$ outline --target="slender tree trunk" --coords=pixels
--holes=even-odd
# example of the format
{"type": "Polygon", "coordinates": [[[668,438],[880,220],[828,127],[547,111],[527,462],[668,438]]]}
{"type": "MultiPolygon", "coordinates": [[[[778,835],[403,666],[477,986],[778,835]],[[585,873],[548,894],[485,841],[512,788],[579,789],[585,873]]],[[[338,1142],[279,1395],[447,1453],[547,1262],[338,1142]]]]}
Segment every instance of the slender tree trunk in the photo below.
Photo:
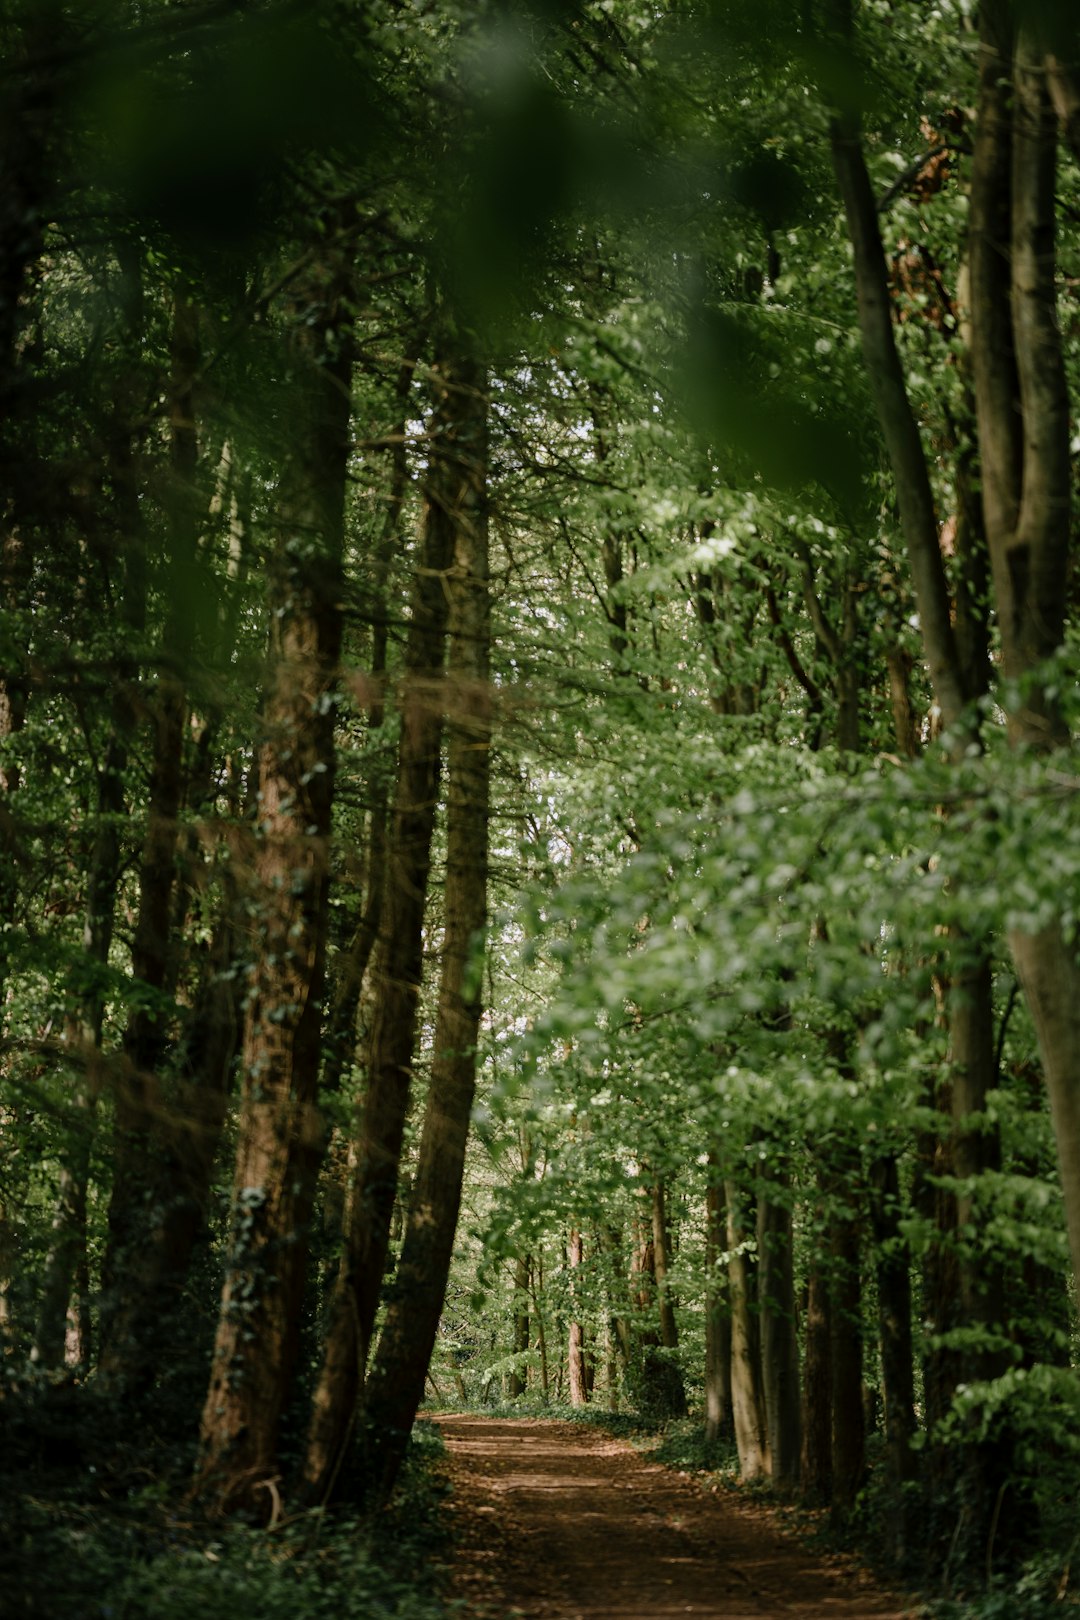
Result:
{"type": "MultiPolygon", "coordinates": [[[[965,1334],[974,1328],[980,1342],[956,1350],[948,1367],[954,1383],[970,1384],[999,1376],[1011,1362],[1004,1332],[1004,1279],[1000,1258],[987,1254],[985,1194],[979,1184],[985,1175],[1001,1168],[998,1128],[987,1120],[988,1093],[997,1082],[990,961],[976,943],[954,929],[948,939],[948,982],[943,988],[949,1028],[948,1062],[952,1112],[951,1167],[958,1183],[949,1225],[956,1252],[948,1273],[958,1293],[948,1315],[954,1326],[965,1334]]],[[[982,1579],[988,1540],[1000,1492],[1010,1473],[1008,1434],[1000,1432],[991,1440],[972,1435],[959,1447],[953,1438],[943,1444],[931,1435],[931,1466],[940,1479],[957,1479],[960,1510],[949,1553],[951,1574],[982,1579]],[[946,1452],[942,1458],[932,1456],[938,1448],[946,1452]]]]}
{"type": "MultiPolygon", "coordinates": [[[[368,970],[382,926],[389,829],[389,791],[382,771],[376,771],[370,789],[366,847],[364,855],[363,909],[348,948],[342,953],[325,1033],[322,1087],[325,1093],[336,1092],[356,1047],[356,1026],[368,970]]],[[[406,421],[402,416],[392,433],[390,486],[387,505],[368,584],[367,611],[371,625],[370,688],[365,729],[372,736],[384,725],[389,621],[388,578],[409,483],[406,421]]],[[[406,400],[415,368],[407,363],[399,373],[396,391],[402,403],[406,400]]]]}
{"type": "Polygon", "coordinates": [[[175,1278],[178,1259],[164,1237],[158,1214],[168,1214],[180,1194],[170,1139],[174,1105],[161,1076],[171,1025],[166,1007],[174,946],[171,924],[184,788],[184,752],[188,712],[186,691],[194,649],[193,589],[197,533],[194,481],[198,454],[193,397],[198,354],[197,313],[184,295],[177,295],[174,311],[170,420],[173,477],[169,516],[169,608],[161,650],[163,668],[154,701],[150,798],[140,869],[139,906],[132,949],[132,970],[140,995],[128,1022],[116,1101],[113,1182],[109,1205],[107,1250],[103,1270],[102,1349],[98,1372],[120,1391],[153,1377],[154,1352],[146,1334],[161,1323],[162,1289],[175,1278]]]}
{"type": "MultiPolygon", "coordinates": [[[[891,1154],[876,1160],[870,1171],[871,1209],[876,1256],[876,1273],[882,1369],[887,1470],[895,1491],[916,1476],[916,1458],[911,1446],[915,1431],[915,1403],[910,1274],[907,1246],[901,1230],[902,1209],[896,1156],[891,1154]]],[[[907,1538],[902,1520],[901,1495],[896,1494],[895,1549],[899,1556],[905,1551],[907,1538]]]]}
{"type": "Polygon", "coordinates": [[[726,1248],[726,1207],[723,1183],[715,1171],[706,1192],[706,1309],[705,1332],[705,1420],[706,1441],[711,1444],[729,1431],[731,1422],[731,1375],[732,1343],[731,1312],[726,1270],[719,1261],[726,1248]]]}
{"type": "MultiPolygon", "coordinates": [[[[1014,745],[1037,751],[1067,739],[1053,701],[1034,675],[1062,644],[1069,561],[1071,482],[1069,403],[1057,313],[1055,266],[1055,180],[1056,128],[1041,60],[1022,32],[1017,54],[1012,161],[1011,298],[1020,410],[1024,428],[1022,478],[1017,484],[1015,463],[1001,470],[1002,498],[994,503],[985,487],[991,469],[984,449],[984,496],[1005,676],[1025,683],[1022,705],[1009,716],[1014,745]]],[[[1061,1172],[1074,1274],[1080,1277],[1080,961],[1058,918],[1034,932],[1011,931],[1009,944],[1034,1021],[1043,1060],[1061,1172]]],[[[983,388],[976,382],[981,440],[1007,409],[1015,419],[1017,398],[1004,399],[1004,387],[990,393],[993,331],[987,324],[989,287],[977,298],[973,287],[973,347],[981,362],[983,388]]],[[[989,80],[992,52],[1000,58],[1000,40],[989,38],[984,72],[989,80]]],[[[1000,105],[987,83],[985,100],[1000,105]]]]}
{"type": "MultiPolygon", "coordinates": [[[[102,984],[93,982],[94,973],[104,976],[112,946],[118,890],[124,854],[122,832],[126,815],[125,774],[137,721],[133,693],[138,671],[135,662],[122,654],[111,699],[109,733],[97,777],[96,827],[88,868],[82,946],[92,988],[80,992],[65,1020],[64,1039],[73,1051],[77,1075],[71,1113],[70,1145],[60,1168],[49,1249],[45,1261],[33,1358],[46,1367],[57,1367],[64,1361],[72,1287],[87,1255],[86,1212],[92,1147],[103,1074],[100,1058],[105,1002],[102,984]]],[[[147,587],[144,546],[130,435],[125,424],[119,424],[110,449],[110,470],[126,541],[122,582],[123,632],[131,647],[139,645],[145,633],[147,587]]],[[[90,1365],[89,1301],[81,1295],[77,1310],[79,1363],[90,1365]]]]}
{"type": "MultiPolygon", "coordinates": [[[[759,1309],[762,1380],[770,1479],[776,1490],[789,1491],[798,1483],[801,1444],[799,1359],[796,1332],[792,1235],[792,1211],[789,1202],[763,1197],[758,1203],[759,1309]]],[[[780,1189],[782,1193],[791,1185],[786,1173],[780,1189]]]]}
{"type": "Polygon", "coordinates": [[[652,1186],[652,1225],[654,1268],[659,1315],[661,1344],[668,1349],[676,1349],[678,1345],[678,1329],[669,1285],[670,1243],[666,1204],[666,1187],[663,1179],[657,1179],[652,1186]]]}
{"type": "Polygon", "coordinates": [[[351,350],[347,335],[349,279],[346,268],[332,263],[312,278],[318,322],[294,327],[292,344],[295,438],[282,480],[279,527],[269,572],[271,655],[259,766],[259,826],[253,897],[257,905],[258,952],[248,991],[242,1047],[243,1089],[228,1256],[210,1385],[202,1418],[198,1487],[216,1500],[256,1505],[261,1484],[277,1472],[277,1433],[296,1352],[314,1182],[321,1140],[317,1103],[321,1010],[324,982],[334,764],[333,690],[341,645],[341,565],[350,417],[351,350]]]}
{"type": "Polygon", "coordinates": [[[411,1081],[423,962],[423,928],[440,780],[444,693],[443,677],[451,575],[462,521],[472,521],[477,502],[476,419],[464,406],[475,402],[453,363],[444,357],[437,368],[441,390],[429,424],[431,450],[426,483],[422,554],[416,576],[401,698],[402,713],[396,790],[387,855],[381,917],[382,937],[373,962],[373,1012],[367,1052],[367,1089],[360,1112],[345,1211],[344,1250],[330,1308],[324,1358],[314,1398],[304,1467],[306,1495],[320,1501],[331,1487],[349,1439],[368,1358],[388,1249],[411,1081]]]}
{"type": "Polygon", "coordinates": [[[540,1359],[541,1392],[543,1400],[547,1402],[549,1395],[549,1367],[545,1324],[542,1306],[543,1276],[543,1263],[542,1254],[538,1252],[530,1280],[530,1289],[537,1332],[536,1348],[540,1359]]]}
{"type": "MultiPolygon", "coordinates": [[[[827,1258],[817,1245],[812,1255],[807,1287],[803,1376],[802,1441],[800,1475],[802,1493],[807,1500],[817,1506],[830,1502],[832,1491],[833,1386],[831,1358],[832,1336],[827,1258]]],[[[821,1245],[823,1234],[817,1240],[821,1245]]]]}
{"type": "MultiPolygon", "coordinates": [[[[969,215],[971,349],[984,515],[1005,678],[1018,683],[1024,697],[1009,717],[1013,745],[1038,751],[1068,741],[1038,671],[1062,644],[1070,549],[1071,465],[1068,392],[1057,312],[1055,262],[1057,126],[1049,91],[1053,85],[1068,134],[1074,127],[1072,99],[1062,99],[1057,63],[1043,60],[1026,17],[1017,32],[1016,12],[1003,0],[987,0],[979,9],[981,40],[979,105],[974,146],[969,215]]],[[[927,468],[893,340],[883,251],[856,122],[838,117],[833,124],[833,153],[855,251],[856,282],[865,360],[890,455],[933,687],[947,726],[957,720],[966,699],[961,661],[951,624],[927,468]]],[[[1014,931],[1008,941],[1036,1028],[1044,1064],[1061,1173],[1074,1274],[1080,1275],[1080,965],[1058,919],[1033,932],[1014,931]]],[[[851,31],[851,0],[837,0],[835,9],[841,28],[851,31]]]]}
{"type": "MultiPolygon", "coordinates": [[[[895,343],[887,275],[875,199],[865,165],[858,122],[850,116],[836,116],[831,127],[832,155],[854,251],[858,317],[865,365],[895,479],[898,507],[933,686],[946,727],[954,726],[964,712],[967,696],[951,623],[949,595],[940,551],[932,488],[915,415],[911,407],[895,343]]],[[[837,0],[836,10],[845,15],[850,29],[850,0],[837,0]]]]}
{"type": "MultiPolygon", "coordinates": [[[[19,897],[18,866],[21,856],[16,810],[22,774],[16,759],[8,754],[6,746],[19,735],[25,722],[28,690],[23,667],[0,671],[0,1037],[6,1033],[9,986],[9,943],[14,939],[19,897]]],[[[0,507],[0,608],[14,616],[24,605],[29,558],[16,533],[8,525],[9,514],[0,507]]],[[[0,1352],[7,1354],[14,1348],[15,1324],[12,1300],[18,1249],[14,1222],[0,1189],[0,1352]]],[[[6,1108],[0,1114],[0,1129],[12,1119],[6,1108]]],[[[0,296],[6,268],[0,261],[0,296]]],[[[0,346],[0,366],[9,359],[0,346]]],[[[0,330],[0,345],[7,340],[0,330]]],[[[0,404],[3,380],[0,375],[0,404]]]]}
{"type": "Polygon", "coordinates": [[[832,1504],[834,1513],[842,1519],[850,1512],[865,1478],[865,1429],[862,1397],[863,1359],[862,1292],[858,1158],[853,1149],[837,1153],[829,1167],[827,1182],[829,1197],[830,1356],[832,1379],[832,1504]]]}
{"type": "Polygon", "coordinates": [[[446,585],[450,601],[447,839],[443,953],[431,1073],[418,1159],[398,1275],[363,1397],[369,1439],[367,1487],[383,1498],[393,1486],[420,1401],[443,1307],[459,1210],[470,1115],[474,1096],[486,925],[492,699],[490,685],[490,604],[488,580],[486,380],[482,368],[470,361],[447,370],[446,381],[455,413],[461,481],[452,513],[454,538],[446,585]]]}
{"type": "Polygon", "coordinates": [[[525,1393],[527,1382],[527,1369],[525,1361],[530,1345],[529,1287],[530,1269],[530,1259],[527,1254],[516,1258],[514,1271],[513,1324],[513,1349],[515,1364],[507,1382],[508,1397],[513,1399],[525,1393]]]}
{"type": "MultiPolygon", "coordinates": [[[[24,728],[29,694],[25,665],[30,649],[26,646],[15,668],[0,669],[0,1034],[4,1033],[8,995],[8,955],[10,941],[14,938],[19,896],[18,871],[21,844],[17,834],[17,807],[22,778],[21,767],[8,749],[24,728]]],[[[14,530],[5,526],[0,534],[0,607],[15,621],[28,610],[30,555],[14,530]]]]}
{"type": "Polygon", "coordinates": [[[752,1240],[743,1219],[740,1193],[735,1182],[726,1180],[728,1275],[732,1315],[731,1384],[734,1425],[741,1478],[748,1483],[759,1479],[768,1472],[767,1435],[761,1381],[758,1324],[752,1308],[756,1295],[756,1268],[747,1249],[752,1240]]]}
{"type": "Polygon", "coordinates": [[[870,1202],[874,1238],[885,1430],[885,1460],[892,1506],[888,1529],[891,1556],[898,1565],[906,1562],[913,1541],[912,1504],[903,1487],[917,1477],[917,1457],[911,1446],[916,1430],[909,1257],[901,1226],[902,1209],[896,1155],[890,1154],[877,1159],[870,1168],[870,1202]]]}
{"type": "Polygon", "coordinates": [[[584,1348],[585,1344],[585,1332],[580,1316],[579,1290],[573,1273],[581,1267],[583,1260],[583,1245],[580,1231],[575,1227],[571,1231],[567,1248],[567,1257],[570,1270],[571,1318],[568,1329],[568,1383],[571,1406],[578,1407],[587,1405],[588,1396],[584,1348]]]}

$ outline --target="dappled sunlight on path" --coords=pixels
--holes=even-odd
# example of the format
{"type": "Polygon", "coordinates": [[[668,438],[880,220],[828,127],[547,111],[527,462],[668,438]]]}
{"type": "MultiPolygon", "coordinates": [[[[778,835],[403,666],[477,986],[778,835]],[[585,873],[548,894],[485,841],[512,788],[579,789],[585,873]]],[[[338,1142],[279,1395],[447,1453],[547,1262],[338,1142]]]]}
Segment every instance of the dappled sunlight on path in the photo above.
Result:
{"type": "Polygon", "coordinates": [[[448,1445],[461,1550],[457,1563],[457,1589],[472,1614],[495,1617],[509,1612],[533,1620],[667,1620],[674,1616],[718,1620],[904,1620],[913,1612],[848,1561],[815,1556],[779,1530],[771,1512],[728,1491],[718,1495],[638,1454],[627,1444],[592,1428],[563,1422],[451,1414],[436,1419],[448,1445]]]}

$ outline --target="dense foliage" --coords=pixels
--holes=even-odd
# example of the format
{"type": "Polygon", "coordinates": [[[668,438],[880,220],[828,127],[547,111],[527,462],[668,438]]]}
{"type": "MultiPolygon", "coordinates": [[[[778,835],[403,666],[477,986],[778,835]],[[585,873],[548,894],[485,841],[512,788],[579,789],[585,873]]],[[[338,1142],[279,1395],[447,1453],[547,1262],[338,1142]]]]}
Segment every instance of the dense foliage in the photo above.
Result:
{"type": "MultiPolygon", "coordinates": [[[[1080,1433],[1073,1287],[1080,1256],[1080,1011],[1075,508],[1080,41],[1069,7],[1002,0],[423,4],[409,0],[183,5],[17,0],[3,8],[0,205],[0,1102],[0,1431],[34,1468],[97,1482],[113,1506],[148,1488],[196,1504],[176,1550],[175,1607],[202,1602],[204,1516],[229,1524],[216,1557],[249,1604],[327,1603],[345,1541],[312,1564],[252,1528],[337,1503],[369,1515],[392,1494],[425,1385],[437,1400],[560,1400],[703,1424],[704,1447],[860,1532],[881,1513],[896,1563],[964,1598],[1002,1581],[1014,1605],[1068,1599],[1080,1433]]],[[[126,1614],[161,1584],[157,1541],[125,1577],[126,1614]]],[[[86,1494],[41,1531],[73,1545],[86,1494]]]]}

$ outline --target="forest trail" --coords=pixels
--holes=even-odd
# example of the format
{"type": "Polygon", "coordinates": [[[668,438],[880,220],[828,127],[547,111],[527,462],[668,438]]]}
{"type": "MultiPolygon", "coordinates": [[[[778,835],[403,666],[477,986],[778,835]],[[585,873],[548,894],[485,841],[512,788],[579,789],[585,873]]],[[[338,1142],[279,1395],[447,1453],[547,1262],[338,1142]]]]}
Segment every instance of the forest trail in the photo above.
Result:
{"type": "Polygon", "coordinates": [[[751,1502],[707,1493],[695,1482],[641,1456],[630,1445],[590,1427],[549,1420],[505,1419],[453,1414],[434,1417],[447,1443],[459,1548],[454,1568],[455,1590],[471,1614],[495,1618],[511,1613],[532,1620],[663,1620],[690,1615],[699,1620],[902,1620],[913,1611],[845,1560],[817,1557],[778,1530],[769,1511],[751,1502]]]}

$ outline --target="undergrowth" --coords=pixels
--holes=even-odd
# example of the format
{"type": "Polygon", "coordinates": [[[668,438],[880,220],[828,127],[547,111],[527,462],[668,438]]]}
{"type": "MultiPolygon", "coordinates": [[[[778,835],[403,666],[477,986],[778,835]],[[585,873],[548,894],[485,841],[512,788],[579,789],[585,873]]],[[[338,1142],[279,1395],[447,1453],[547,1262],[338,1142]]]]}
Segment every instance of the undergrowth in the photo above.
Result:
{"type": "Polygon", "coordinates": [[[429,1424],[417,1426],[393,1505],[367,1520],[345,1511],[317,1510],[286,1519],[274,1530],[200,1522],[187,1515],[181,1494],[167,1481],[150,1481],[116,1499],[95,1492],[92,1479],[50,1488],[47,1481],[31,1479],[30,1488],[0,1500],[0,1584],[10,1620],[51,1620],[66,1613],[90,1620],[231,1620],[243,1615],[265,1620],[443,1620],[449,1611],[442,1592],[442,1576],[448,1554],[447,1533],[439,1510],[446,1487],[439,1467],[443,1443],[429,1424]]]}

